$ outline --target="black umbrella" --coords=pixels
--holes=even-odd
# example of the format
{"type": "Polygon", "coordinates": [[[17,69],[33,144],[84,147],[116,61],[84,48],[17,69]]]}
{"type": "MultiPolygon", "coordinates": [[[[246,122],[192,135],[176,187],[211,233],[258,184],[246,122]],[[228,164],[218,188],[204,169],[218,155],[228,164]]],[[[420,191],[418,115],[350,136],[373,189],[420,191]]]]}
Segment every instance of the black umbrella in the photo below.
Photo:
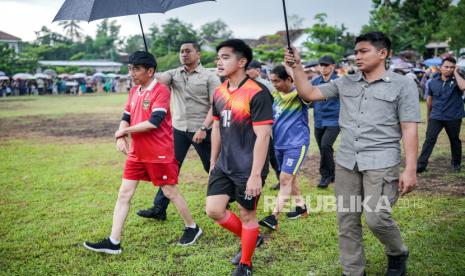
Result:
{"type": "Polygon", "coordinates": [[[148,51],[147,45],[140,16],[140,14],[151,13],[164,13],[170,10],[180,7],[201,2],[210,1],[216,1],[214,0],[65,0],[65,1],[53,20],[53,21],[66,20],[79,20],[88,21],[88,22],[100,19],[129,15],[138,15],[146,51],[148,51]]]}

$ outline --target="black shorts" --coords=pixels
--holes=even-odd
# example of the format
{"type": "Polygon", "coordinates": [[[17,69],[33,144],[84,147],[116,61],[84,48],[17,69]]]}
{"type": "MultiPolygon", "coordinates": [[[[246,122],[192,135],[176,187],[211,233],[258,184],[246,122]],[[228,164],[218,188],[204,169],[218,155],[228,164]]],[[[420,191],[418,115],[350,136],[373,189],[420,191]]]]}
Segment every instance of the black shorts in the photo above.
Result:
{"type": "MultiPolygon", "coordinates": [[[[246,189],[247,179],[243,179],[231,177],[226,174],[221,170],[215,167],[210,173],[207,192],[207,196],[220,195],[226,195],[230,197],[230,202],[236,201],[243,207],[249,210],[256,210],[260,196],[252,197],[246,195],[246,189]]],[[[264,185],[266,177],[262,177],[262,186],[264,185]]]]}

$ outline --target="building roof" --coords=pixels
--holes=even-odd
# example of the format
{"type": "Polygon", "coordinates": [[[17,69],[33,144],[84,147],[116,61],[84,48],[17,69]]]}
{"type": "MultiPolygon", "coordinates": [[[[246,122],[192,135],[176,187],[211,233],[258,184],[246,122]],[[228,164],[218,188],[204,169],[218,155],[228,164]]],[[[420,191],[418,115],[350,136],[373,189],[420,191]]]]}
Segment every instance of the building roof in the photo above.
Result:
{"type": "Polygon", "coordinates": [[[120,66],[124,65],[122,63],[104,60],[81,60],[77,61],[57,60],[41,60],[37,62],[42,65],[53,66],[67,66],[88,67],[113,67],[120,66]]]}
{"type": "Polygon", "coordinates": [[[21,41],[21,39],[10,34],[0,31],[0,40],[3,41],[21,41]]]}
{"type": "MultiPolygon", "coordinates": [[[[284,30],[280,31],[279,31],[272,35],[266,35],[262,36],[257,39],[243,39],[246,43],[252,47],[256,47],[259,45],[273,45],[271,44],[287,45],[287,42],[286,31],[284,30]]],[[[289,35],[291,43],[291,44],[295,42],[301,35],[305,33],[305,29],[298,29],[296,30],[289,30],[289,35]]]]}

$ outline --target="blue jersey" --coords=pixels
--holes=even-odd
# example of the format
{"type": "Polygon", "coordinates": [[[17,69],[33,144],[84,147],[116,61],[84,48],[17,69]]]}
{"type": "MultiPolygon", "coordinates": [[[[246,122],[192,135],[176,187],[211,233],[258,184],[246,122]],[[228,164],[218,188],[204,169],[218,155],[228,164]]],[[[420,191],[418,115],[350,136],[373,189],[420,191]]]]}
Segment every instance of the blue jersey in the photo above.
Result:
{"type": "Polygon", "coordinates": [[[308,106],[298,95],[294,87],[291,93],[285,94],[275,90],[272,94],[274,100],[273,107],[273,116],[274,120],[273,127],[273,135],[274,147],[277,149],[283,149],[296,148],[305,145],[309,146],[310,140],[309,136],[310,134],[310,130],[308,124],[308,106]]]}
{"type": "Polygon", "coordinates": [[[440,75],[438,75],[429,82],[429,91],[428,96],[432,96],[432,109],[430,115],[430,119],[441,120],[456,120],[461,119],[465,117],[464,104],[462,97],[463,93],[458,86],[456,82],[455,77],[450,78],[445,81],[442,80],[440,75]]]}
{"type": "MultiPolygon", "coordinates": [[[[339,126],[338,122],[339,118],[340,105],[339,98],[335,98],[337,99],[332,99],[324,101],[316,101],[313,106],[314,110],[314,128],[334,127],[338,127],[339,126]]],[[[326,83],[322,75],[312,81],[312,85],[317,86],[326,83]]],[[[333,73],[330,78],[331,81],[338,78],[337,74],[333,73]]]]}

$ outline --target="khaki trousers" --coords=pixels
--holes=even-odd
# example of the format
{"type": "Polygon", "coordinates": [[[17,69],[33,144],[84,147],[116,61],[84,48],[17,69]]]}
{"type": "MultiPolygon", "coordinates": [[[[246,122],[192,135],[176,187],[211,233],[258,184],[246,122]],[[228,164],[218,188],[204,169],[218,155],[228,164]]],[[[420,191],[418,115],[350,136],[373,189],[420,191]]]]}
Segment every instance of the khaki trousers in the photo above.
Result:
{"type": "Polygon", "coordinates": [[[347,169],[339,165],[336,165],[335,182],[335,191],[338,209],[337,212],[337,218],[339,230],[339,241],[340,259],[342,266],[344,275],[363,275],[366,263],[364,254],[363,241],[361,218],[362,212],[365,212],[366,222],[369,228],[385,247],[386,254],[397,256],[405,253],[407,249],[403,244],[399,228],[391,216],[391,207],[395,204],[399,195],[398,189],[399,171],[399,165],[388,168],[373,170],[359,171],[357,166],[352,170],[347,169]]]}

